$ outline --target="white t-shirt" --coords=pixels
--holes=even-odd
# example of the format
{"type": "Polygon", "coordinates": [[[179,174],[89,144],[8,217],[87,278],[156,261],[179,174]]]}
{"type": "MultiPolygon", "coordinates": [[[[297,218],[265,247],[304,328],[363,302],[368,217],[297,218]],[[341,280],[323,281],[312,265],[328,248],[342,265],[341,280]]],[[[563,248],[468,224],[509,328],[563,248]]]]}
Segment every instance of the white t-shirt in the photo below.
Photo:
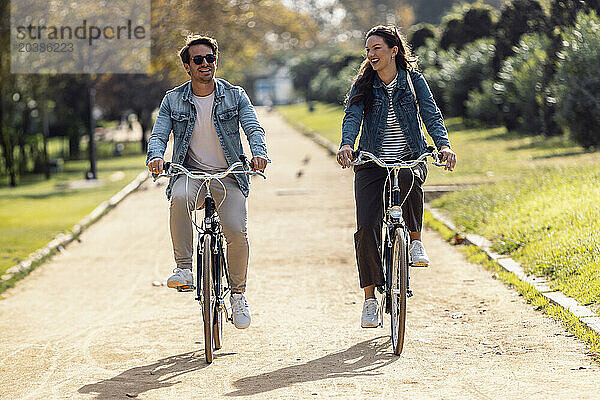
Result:
{"type": "Polygon", "coordinates": [[[212,115],[214,99],[214,91],[209,95],[204,97],[193,95],[193,102],[195,106],[197,115],[185,162],[184,164],[189,168],[205,170],[219,170],[226,169],[228,165],[214,125],[212,115]]]}

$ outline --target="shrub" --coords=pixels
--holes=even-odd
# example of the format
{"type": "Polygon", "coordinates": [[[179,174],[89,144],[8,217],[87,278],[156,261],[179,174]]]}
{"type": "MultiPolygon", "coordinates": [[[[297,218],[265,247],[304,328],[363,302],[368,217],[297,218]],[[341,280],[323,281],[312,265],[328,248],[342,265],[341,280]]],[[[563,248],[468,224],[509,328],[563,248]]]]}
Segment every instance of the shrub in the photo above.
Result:
{"type": "Polygon", "coordinates": [[[567,29],[563,34],[563,48],[558,55],[559,59],[556,72],[554,85],[557,96],[557,111],[556,119],[560,126],[568,132],[572,138],[586,148],[600,145],[600,20],[593,10],[590,14],[580,13],[574,27],[567,29]]]}
{"type": "Polygon", "coordinates": [[[495,10],[490,6],[478,3],[470,5],[459,5],[455,7],[454,11],[448,14],[444,19],[442,25],[442,31],[439,44],[442,49],[447,50],[452,47],[458,50],[462,49],[467,44],[481,38],[488,37],[492,35],[496,19],[495,10]]]}
{"type": "Polygon", "coordinates": [[[494,88],[494,81],[491,79],[487,79],[481,83],[481,88],[469,92],[466,104],[466,115],[470,120],[480,122],[486,125],[493,125],[500,124],[502,120],[499,107],[502,100],[498,95],[494,88]]]}
{"type": "Polygon", "coordinates": [[[542,32],[546,30],[547,26],[547,18],[542,6],[538,0],[512,0],[504,5],[494,33],[496,50],[492,63],[495,74],[500,70],[502,61],[513,54],[513,47],[519,43],[521,36],[527,33],[542,32]]]}
{"type": "Polygon", "coordinates": [[[415,53],[418,57],[418,63],[420,71],[422,72],[437,104],[443,114],[446,114],[448,109],[443,94],[446,86],[446,82],[443,78],[441,72],[441,65],[445,64],[447,60],[453,58],[455,54],[454,50],[446,51],[439,49],[435,39],[431,38],[426,40],[425,45],[416,50],[415,53]]]}
{"type": "Polygon", "coordinates": [[[544,125],[542,110],[542,106],[546,99],[546,92],[541,83],[547,58],[546,49],[550,40],[545,36],[538,34],[531,34],[523,36],[518,46],[513,49],[514,54],[503,62],[500,73],[498,83],[495,87],[499,93],[502,100],[502,119],[508,129],[517,130],[523,133],[533,135],[543,133],[544,125]]]}
{"type": "Polygon", "coordinates": [[[443,55],[443,59],[441,59],[440,80],[440,84],[447,112],[451,116],[464,116],[466,112],[466,103],[469,92],[480,88],[480,83],[491,75],[491,60],[494,53],[494,47],[490,39],[481,39],[465,46],[463,50],[459,52],[450,51],[443,55]]]}
{"type": "Polygon", "coordinates": [[[434,25],[425,23],[421,23],[412,27],[409,39],[410,44],[413,51],[415,51],[426,44],[426,40],[430,38],[435,38],[436,36],[437,29],[434,25]]]}

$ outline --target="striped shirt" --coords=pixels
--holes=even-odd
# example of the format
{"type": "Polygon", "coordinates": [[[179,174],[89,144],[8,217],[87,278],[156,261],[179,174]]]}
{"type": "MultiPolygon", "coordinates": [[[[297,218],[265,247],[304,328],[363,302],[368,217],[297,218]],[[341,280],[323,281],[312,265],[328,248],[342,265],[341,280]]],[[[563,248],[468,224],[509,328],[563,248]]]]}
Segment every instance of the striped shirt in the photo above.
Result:
{"type": "Polygon", "coordinates": [[[395,162],[410,154],[410,150],[407,143],[406,138],[398,122],[396,114],[393,107],[393,93],[397,83],[398,74],[388,85],[385,85],[389,99],[389,104],[385,131],[384,134],[380,158],[386,162],[395,162]]]}

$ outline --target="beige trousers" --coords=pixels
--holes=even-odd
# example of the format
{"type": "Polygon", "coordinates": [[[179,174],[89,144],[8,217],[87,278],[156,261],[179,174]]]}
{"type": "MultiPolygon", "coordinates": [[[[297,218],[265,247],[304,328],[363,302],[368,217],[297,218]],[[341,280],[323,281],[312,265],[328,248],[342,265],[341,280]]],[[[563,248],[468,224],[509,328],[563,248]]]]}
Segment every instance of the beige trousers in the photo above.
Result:
{"type": "MultiPolygon", "coordinates": [[[[249,252],[249,245],[247,235],[247,200],[233,177],[227,177],[221,180],[222,184],[213,179],[210,184],[211,195],[216,205],[222,228],[227,244],[226,256],[230,280],[229,284],[233,293],[241,293],[245,292],[249,252]]],[[[193,246],[193,229],[189,211],[203,208],[207,182],[191,179],[181,175],[173,184],[170,208],[170,228],[175,262],[179,268],[192,268],[193,246]]],[[[201,212],[197,220],[198,225],[202,220],[203,216],[201,212]]]]}

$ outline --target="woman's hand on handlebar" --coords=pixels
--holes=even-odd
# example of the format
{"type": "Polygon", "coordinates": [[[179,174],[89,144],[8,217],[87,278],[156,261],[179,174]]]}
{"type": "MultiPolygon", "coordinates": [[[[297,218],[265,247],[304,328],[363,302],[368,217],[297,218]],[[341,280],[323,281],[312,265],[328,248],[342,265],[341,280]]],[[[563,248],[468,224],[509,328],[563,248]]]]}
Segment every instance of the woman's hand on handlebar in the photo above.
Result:
{"type": "Polygon", "coordinates": [[[163,172],[164,164],[164,160],[161,158],[154,158],[149,162],[147,166],[149,170],[152,174],[160,174],[163,172]]]}
{"type": "Polygon", "coordinates": [[[354,159],[352,155],[353,148],[349,145],[344,145],[338,150],[337,157],[337,161],[342,167],[343,168],[348,168],[351,166],[350,161],[354,159]]]}
{"type": "Polygon", "coordinates": [[[440,162],[446,162],[446,164],[444,168],[446,170],[452,171],[454,168],[456,164],[456,154],[447,146],[442,146],[438,152],[440,156],[440,162]]]}

